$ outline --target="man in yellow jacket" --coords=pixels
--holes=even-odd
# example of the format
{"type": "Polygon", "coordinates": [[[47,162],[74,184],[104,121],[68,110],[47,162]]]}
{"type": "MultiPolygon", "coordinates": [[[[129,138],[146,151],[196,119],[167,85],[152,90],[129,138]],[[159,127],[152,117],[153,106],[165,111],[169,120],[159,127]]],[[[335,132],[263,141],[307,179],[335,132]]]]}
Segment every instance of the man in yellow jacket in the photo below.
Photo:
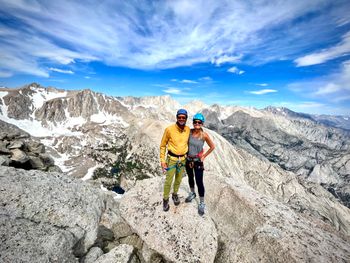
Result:
{"type": "Polygon", "coordinates": [[[160,147],[160,159],[163,172],[166,172],[166,178],[164,186],[163,199],[163,210],[168,212],[169,208],[169,196],[174,176],[175,174],[175,179],[172,197],[173,201],[176,206],[180,204],[180,201],[177,193],[179,189],[183,174],[185,165],[186,158],[186,154],[188,151],[188,141],[190,132],[190,128],[186,126],[186,122],[188,117],[187,110],[181,109],[177,111],[176,116],[177,120],[175,124],[168,126],[165,130],[162,139],[160,147]],[[167,156],[166,153],[166,148],[167,150],[167,156]]]}

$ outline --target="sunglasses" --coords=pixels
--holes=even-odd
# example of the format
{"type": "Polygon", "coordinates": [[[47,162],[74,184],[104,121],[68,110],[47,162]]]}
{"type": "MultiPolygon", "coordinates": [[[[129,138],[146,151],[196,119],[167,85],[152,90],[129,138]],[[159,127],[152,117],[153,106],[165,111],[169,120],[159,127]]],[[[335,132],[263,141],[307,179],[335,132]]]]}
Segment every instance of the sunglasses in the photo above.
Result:
{"type": "Polygon", "coordinates": [[[202,121],[193,121],[193,124],[202,124],[202,121]]]}
{"type": "Polygon", "coordinates": [[[186,120],[188,118],[186,117],[178,116],[177,119],[180,120],[186,120]]]}

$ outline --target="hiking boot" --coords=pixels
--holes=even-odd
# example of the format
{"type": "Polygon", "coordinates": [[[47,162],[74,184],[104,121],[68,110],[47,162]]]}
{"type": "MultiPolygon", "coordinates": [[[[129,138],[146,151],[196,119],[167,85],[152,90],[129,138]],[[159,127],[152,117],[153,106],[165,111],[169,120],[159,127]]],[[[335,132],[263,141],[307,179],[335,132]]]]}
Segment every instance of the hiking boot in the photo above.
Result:
{"type": "Polygon", "coordinates": [[[204,215],[205,209],[205,204],[203,202],[200,202],[199,206],[198,204],[198,211],[199,215],[202,215],[200,216],[204,215]]]}
{"type": "Polygon", "coordinates": [[[190,192],[188,196],[185,200],[186,203],[188,203],[192,201],[196,196],[196,193],[192,192],[190,192]]]}
{"type": "Polygon", "coordinates": [[[169,199],[163,199],[163,211],[168,211],[169,209],[169,199]]]}
{"type": "Polygon", "coordinates": [[[180,200],[178,196],[178,195],[173,193],[172,196],[173,201],[176,207],[177,206],[180,204],[180,200]]]}

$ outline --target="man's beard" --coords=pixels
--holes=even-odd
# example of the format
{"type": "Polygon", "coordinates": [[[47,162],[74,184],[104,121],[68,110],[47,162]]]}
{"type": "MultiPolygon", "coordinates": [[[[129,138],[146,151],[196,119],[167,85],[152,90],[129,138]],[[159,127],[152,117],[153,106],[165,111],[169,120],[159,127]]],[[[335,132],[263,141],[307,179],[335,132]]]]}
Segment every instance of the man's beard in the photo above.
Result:
{"type": "Polygon", "coordinates": [[[181,127],[185,126],[186,125],[186,121],[177,121],[177,124],[181,127]]]}

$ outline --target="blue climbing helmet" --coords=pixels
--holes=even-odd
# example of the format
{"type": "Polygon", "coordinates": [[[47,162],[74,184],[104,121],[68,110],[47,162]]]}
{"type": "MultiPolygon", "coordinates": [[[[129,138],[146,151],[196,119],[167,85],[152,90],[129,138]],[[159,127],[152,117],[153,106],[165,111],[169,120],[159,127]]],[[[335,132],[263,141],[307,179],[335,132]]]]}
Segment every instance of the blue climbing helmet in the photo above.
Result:
{"type": "Polygon", "coordinates": [[[204,118],[203,114],[199,113],[196,113],[193,117],[193,122],[195,120],[199,120],[203,122],[204,123],[205,122],[205,118],[204,118]]]}
{"type": "Polygon", "coordinates": [[[177,112],[176,116],[181,115],[185,115],[187,118],[188,114],[187,111],[184,109],[179,109],[177,112]]]}

